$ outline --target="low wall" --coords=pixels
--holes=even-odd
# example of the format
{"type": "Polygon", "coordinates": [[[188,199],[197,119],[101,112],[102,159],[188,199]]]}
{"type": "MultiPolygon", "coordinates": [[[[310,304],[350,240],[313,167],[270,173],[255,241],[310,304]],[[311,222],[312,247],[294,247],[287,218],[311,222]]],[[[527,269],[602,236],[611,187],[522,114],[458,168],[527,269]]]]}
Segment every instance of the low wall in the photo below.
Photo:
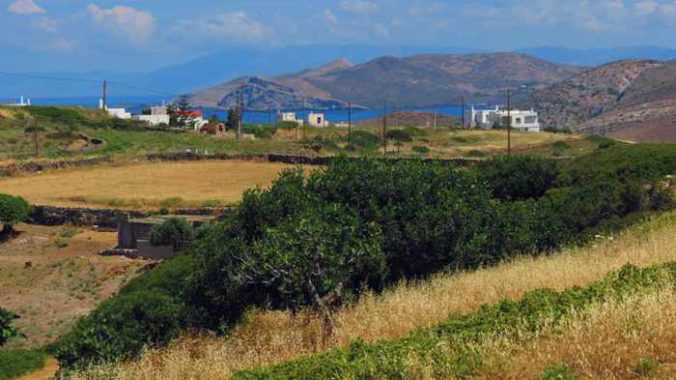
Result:
{"type": "Polygon", "coordinates": [[[41,172],[45,170],[49,170],[82,167],[92,166],[104,163],[109,163],[113,162],[112,157],[96,157],[92,158],[88,158],[71,160],[60,160],[46,161],[21,163],[0,167],[0,177],[6,177],[24,173],[34,173],[41,172]]]}
{"type": "MultiPolygon", "coordinates": [[[[74,208],[70,207],[43,206],[38,205],[33,207],[29,217],[29,223],[40,225],[53,226],[61,225],[90,226],[95,226],[100,229],[107,230],[117,230],[118,219],[121,214],[126,214],[131,218],[142,218],[150,216],[151,212],[132,210],[104,209],[74,208]]],[[[230,212],[230,209],[201,208],[203,209],[179,209],[175,210],[175,214],[180,215],[216,215],[223,216],[230,212]]]]}
{"type": "MultiPolygon", "coordinates": [[[[249,160],[278,163],[312,165],[326,165],[340,158],[335,156],[327,157],[315,157],[296,155],[266,154],[212,154],[206,155],[188,152],[179,152],[177,153],[158,153],[145,155],[148,160],[175,161],[225,160],[249,160]]],[[[429,162],[445,163],[460,166],[468,166],[475,165],[483,160],[479,158],[452,158],[448,159],[436,158],[423,158],[422,161],[429,162]]],[[[396,157],[386,158],[380,158],[376,157],[374,159],[379,160],[398,161],[411,160],[414,158],[400,158],[396,157]]],[[[363,158],[353,157],[344,157],[341,159],[356,160],[360,160],[363,158]]]]}

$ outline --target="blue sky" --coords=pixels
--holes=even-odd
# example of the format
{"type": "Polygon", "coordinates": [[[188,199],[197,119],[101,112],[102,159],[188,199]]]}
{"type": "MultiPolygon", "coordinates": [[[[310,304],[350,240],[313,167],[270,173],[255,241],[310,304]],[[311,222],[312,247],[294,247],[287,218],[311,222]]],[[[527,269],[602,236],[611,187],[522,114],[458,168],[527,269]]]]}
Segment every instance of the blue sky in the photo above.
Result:
{"type": "Polygon", "coordinates": [[[505,50],[544,45],[580,48],[649,45],[676,48],[676,0],[477,0],[473,1],[395,0],[278,0],[215,1],[197,0],[0,0],[0,47],[3,51],[0,69],[28,71],[63,70],[147,70],[187,60],[215,50],[237,45],[263,46],[280,46],[302,44],[349,44],[453,46],[490,50],[505,50]]]}

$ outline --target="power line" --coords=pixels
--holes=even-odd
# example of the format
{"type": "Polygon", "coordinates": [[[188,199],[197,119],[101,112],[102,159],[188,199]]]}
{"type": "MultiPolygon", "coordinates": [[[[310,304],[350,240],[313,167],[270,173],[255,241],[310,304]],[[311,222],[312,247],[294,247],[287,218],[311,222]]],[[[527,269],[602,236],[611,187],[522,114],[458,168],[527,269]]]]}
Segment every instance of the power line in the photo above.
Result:
{"type": "MultiPolygon", "coordinates": [[[[11,77],[18,77],[31,79],[77,83],[82,83],[99,84],[105,80],[101,79],[81,78],[74,78],[53,76],[18,73],[0,71],[0,75],[11,77]]],[[[128,84],[116,81],[107,81],[108,84],[129,89],[166,96],[178,97],[179,95],[163,91],[128,84]]]]}

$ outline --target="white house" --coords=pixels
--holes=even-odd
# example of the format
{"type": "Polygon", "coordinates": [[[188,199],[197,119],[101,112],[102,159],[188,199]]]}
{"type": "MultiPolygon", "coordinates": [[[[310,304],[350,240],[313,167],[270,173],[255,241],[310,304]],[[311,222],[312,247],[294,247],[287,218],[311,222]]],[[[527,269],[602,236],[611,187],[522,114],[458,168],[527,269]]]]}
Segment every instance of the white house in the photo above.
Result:
{"type": "Polygon", "coordinates": [[[106,108],[106,110],[110,116],[122,119],[131,119],[132,117],[131,113],[127,112],[126,112],[125,108],[106,108]]]}
{"type": "Polygon", "coordinates": [[[20,101],[17,103],[11,103],[7,104],[7,106],[16,107],[24,107],[31,106],[31,99],[29,98],[24,98],[23,94],[20,98],[20,101]]]}
{"type": "Polygon", "coordinates": [[[127,112],[124,108],[112,108],[106,107],[108,106],[104,104],[103,99],[99,99],[99,109],[105,109],[105,110],[110,116],[121,119],[131,119],[132,117],[131,113],[127,112]]]}
{"type": "Polygon", "coordinates": [[[134,115],[133,118],[140,121],[144,122],[152,126],[163,125],[169,125],[170,121],[170,117],[167,111],[166,106],[155,106],[150,108],[150,115],[134,115]]]}
{"type": "Polygon", "coordinates": [[[514,109],[509,111],[500,108],[496,106],[494,109],[476,109],[473,107],[465,114],[466,123],[471,127],[486,129],[492,129],[495,125],[502,126],[507,126],[509,122],[508,114],[511,118],[511,125],[513,129],[529,132],[540,132],[541,128],[538,118],[538,113],[533,110],[518,110],[514,109]]]}
{"type": "Polygon", "coordinates": [[[301,126],[304,124],[304,121],[296,118],[296,113],[294,112],[280,112],[282,113],[278,113],[278,120],[281,122],[294,122],[301,126]]]}
{"type": "Polygon", "coordinates": [[[329,122],[325,119],[325,115],[322,113],[310,113],[307,118],[308,122],[308,125],[315,127],[325,127],[329,126],[329,122]]]}

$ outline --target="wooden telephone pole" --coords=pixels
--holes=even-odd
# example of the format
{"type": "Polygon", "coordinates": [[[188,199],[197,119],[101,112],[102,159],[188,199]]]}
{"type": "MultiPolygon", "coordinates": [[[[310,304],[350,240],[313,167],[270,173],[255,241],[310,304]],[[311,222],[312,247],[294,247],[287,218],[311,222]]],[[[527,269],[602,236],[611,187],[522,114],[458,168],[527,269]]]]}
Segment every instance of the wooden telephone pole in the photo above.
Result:
{"type": "Polygon", "coordinates": [[[244,94],[243,94],[245,86],[246,85],[242,84],[238,88],[236,95],[237,125],[237,138],[238,140],[242,138],[242,127],[244,111],[244,94]]]}
{"type": "Polygon", "coordinates": [[[348,148],[350,148],[352,144],[351,138],[352,118],[352,111],[351,102],[349,102],[348,105],[348,148]]]}
{"type": "Polygon", "coordinates": [[[507,88],[507,120],[508,118],[507,127],[507,132],[508,142],[507,140],[508,146],[507,145],[508,150],[508,155],[511,155],[511,131],[512,127],[511,110],[511,104],[510,100],[511,94],[511,90],[507,88]]]}
{"type": "Polygon", "coordinates": [[[108,109],[107,108],[107,81],[105,80],[103,80],[102,87],[102,105],[104,110],[108,109]]]}
{"type": "Polygon", "coordinates": [[[382,133],[383,151],[383,155],[386,155],[387,151],[387,105],[386,100],[383,100],[383,124],[382,129],[383,127],[382,133]]]}

